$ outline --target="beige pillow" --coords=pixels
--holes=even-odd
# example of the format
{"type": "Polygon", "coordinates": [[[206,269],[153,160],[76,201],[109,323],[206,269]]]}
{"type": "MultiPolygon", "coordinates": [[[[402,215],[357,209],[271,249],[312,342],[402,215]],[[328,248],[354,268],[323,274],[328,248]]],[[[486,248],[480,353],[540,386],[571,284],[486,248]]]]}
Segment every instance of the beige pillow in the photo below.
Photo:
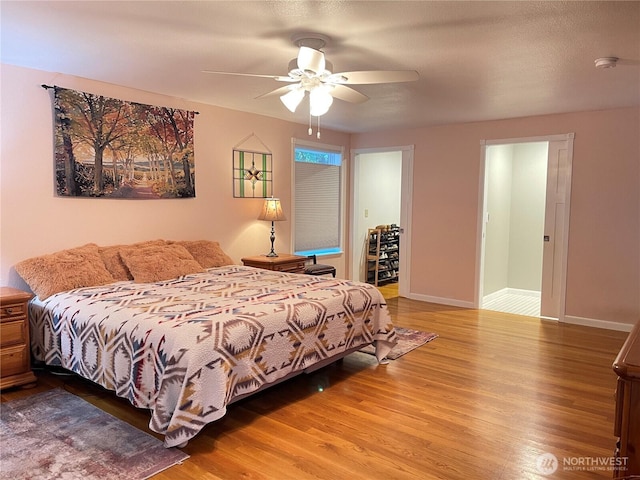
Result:
{"type": "Polygon", "coordinates": [[[99,253],[107,270],[109,271],[115,281],[132,280],[133,278],[121,258],[119,252],[123,245],[114,245],[116,246],[99,247],[99,253]]]}
{"type": "Polygon", "coordinates": [[[114,279],[105,266],[99,253],[99,247],[95,244],[85,244],[87,245],[24,260],[16,265],[15,269],[39,298],[43,300],[56,293],[82,287],[95,286],[113,283],[114,279]]]}
{"type": "Polygon", "coordinates": [[[199,240],[195,241],[176,241],[175,243],[184,246],[199,264],[204,268],[211,268],[235,264],[233,260],[223,251],[218,242],[203,240],[199,240]]]}
{"type": "Polygon", "coordinates": [[[133,277],[120,256],[120,250],[124,248],[135,248],[147,245],[164,245],[168,242],[161,240],[155,240],[136,243],[128,245],[116,245],[103,247],[99,247],[99,251],[106,268],[116,281],[120,281],[133,280],[133,277]]]}
{"type": "Polygon", "coordinates": [[[120,255],[124,263],[133,277],[134,281],[138,283],[148,283],[172,279],[184,275],[203,272],[202,267],[183,246],[176,244],[168,244],[164,245],[150,245],[123,247],[120,251],[120,255]]]}

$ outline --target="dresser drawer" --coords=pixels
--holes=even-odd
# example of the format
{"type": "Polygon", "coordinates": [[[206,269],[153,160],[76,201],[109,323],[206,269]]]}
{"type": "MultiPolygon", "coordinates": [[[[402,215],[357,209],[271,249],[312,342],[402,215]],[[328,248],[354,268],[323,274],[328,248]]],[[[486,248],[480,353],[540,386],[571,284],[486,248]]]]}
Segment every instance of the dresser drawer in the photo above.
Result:
{"type": "Polygon", "coordinates": [[[0,326],[0,346],[5,347],[11,345],[22,344],[26,344],[27,342],[26,320],[17,320],[19,321],[3,322],[0,326]]]}
{"type": "Polygon", "coordinates": [[[286,264],[274,265],[273,269],[276,271],[292,273],[304,273],[304,268],[305,264],[303,260],[302,262],[284,263],[286,264]]]}
{"type": "Polygon", "coordinates": [[[2,377],[19,374],[29,370],[29,351],[26,345],[21,345],[4,348],[0,351],[0,362],[2,366],[2,377]]]}
{"type": "Polygon", "coordinates": [[[241,258],[243,265],[258,268],[287,273],[295,273],[300,274],[304,273],[305,263],[307,257],[297,255],[285,254],[280,254],[275,257],[269,257],[265,255],[241,258]]]}
{"type": "Polygon", "coordinates": [[[26,316],[27,312],[27,305],[24,301],[19,303],[15,303],[3,304],[0,307],[0,319],[2,322],[9,321],[13,320],[13,319],[26,316]]]}

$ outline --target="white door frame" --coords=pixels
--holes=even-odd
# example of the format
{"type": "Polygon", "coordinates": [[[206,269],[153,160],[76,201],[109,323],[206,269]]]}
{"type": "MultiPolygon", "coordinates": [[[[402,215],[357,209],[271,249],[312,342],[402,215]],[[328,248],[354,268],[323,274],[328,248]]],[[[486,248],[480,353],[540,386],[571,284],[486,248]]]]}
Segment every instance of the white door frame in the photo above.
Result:
{"type": "Polygon", "coordinates": [[[351,210],[350,214],[352,221],[349,230],[349,253],[347,261],[347,276],[352,279],[358,279],[358,272],[354,269],[355,260],[353,256],[357,248],[355,234],[358,230],[358,214],[360,210],[359,201],[359,172],[360,166],[359,155],[362,154],[400,151],[402,155],[401,193],[399,272],[399,296],[408,297],[410,290],[410,277],[411,239],[413,171],[414,145],[401,146],[374,148],[352,149],[350,167],[351,174],[350,197],[351,210]]]}
{"type": "MultiPolygon", "coordinates": [[[[477,227],[477,248],[475,290],[474,307],[480,308],[483,292],[484,264],[485,236],[486,194],[486,147],[495,145],[541,142],[567,141],[567,155],[565,169],[562,173],[564,184],[565,199],[562,231],[556,234],[556,245],[560,247],[556,252],[556,258],[560,263],[559,282],[560,292],[558,320],[564,321],[566,305],[566,289],[568,246],[568,238],[570,207],[573,146],[574,133],[533,137],[489,140],[481,140],[479,193],[477,227]]],[[[544,255],[547,255],[546,248],[544,255]]]]}

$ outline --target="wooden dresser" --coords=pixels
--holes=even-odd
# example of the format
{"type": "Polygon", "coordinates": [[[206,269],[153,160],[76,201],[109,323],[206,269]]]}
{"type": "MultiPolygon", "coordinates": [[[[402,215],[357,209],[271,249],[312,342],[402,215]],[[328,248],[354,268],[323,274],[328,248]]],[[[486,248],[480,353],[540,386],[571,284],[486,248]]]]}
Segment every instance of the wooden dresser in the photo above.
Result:
{"type": "Polygon", "coordinates": [[[21,385],[34,384],[37,380],[30,367],[30,353],[29,324],[27,304],[32,295],[23,291],[8,287],[0,287],[0,389],[21,385]]]}
{"type": "Polygon", "coordinates": [[[615,455],[619,460],[620,469],[614,472],[614,478],[640,478],[640,322],[638,322],[630,333],[614,362],[613,369],[618,376],[616,395],[616,407],[614,423],[614,434],[618,439],[615,455]]]}
{"type": "Polygon", "coordinates": [[[302,256],[287,254],[278,254],[278,257],[268,257],[264,255],[255,256],[242,258],[243,265],[248,266],[277,271],[291,273],[304,273],[306,257],[302,256]]]}

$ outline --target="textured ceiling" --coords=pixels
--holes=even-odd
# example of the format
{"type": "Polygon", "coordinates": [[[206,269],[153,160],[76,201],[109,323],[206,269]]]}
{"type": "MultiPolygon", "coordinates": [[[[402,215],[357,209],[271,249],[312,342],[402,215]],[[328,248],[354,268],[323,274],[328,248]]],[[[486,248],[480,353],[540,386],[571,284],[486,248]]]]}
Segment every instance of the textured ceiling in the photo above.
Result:
{"type": "Polygon", "coordinates": [[[318,32],[332,38],[324,50],[335,71],[417,69],[421,79],[414,83],[358,86],[354,87],[371,98],[359,106],[336,100],[329,113],[322,117],[322,126],[351,133],[640,105],[640,2],[475,1],[471,2],[393,1],[219,1],[171,2],[141,1],[44,1],[1,1],[1,62],[37,69],[79,76],[198,102],[304,123],[308,122],[308,109],[300,107],[293,115],[275,97],[255,98],[282,85],[271,79],[204,74],[202,69],[285,76],[288,63],[298,52],[290,37],[301,32],[318,32]],[[595,69],[595,58],[613,55],[621,59],[615,69],[595,69]]]}

